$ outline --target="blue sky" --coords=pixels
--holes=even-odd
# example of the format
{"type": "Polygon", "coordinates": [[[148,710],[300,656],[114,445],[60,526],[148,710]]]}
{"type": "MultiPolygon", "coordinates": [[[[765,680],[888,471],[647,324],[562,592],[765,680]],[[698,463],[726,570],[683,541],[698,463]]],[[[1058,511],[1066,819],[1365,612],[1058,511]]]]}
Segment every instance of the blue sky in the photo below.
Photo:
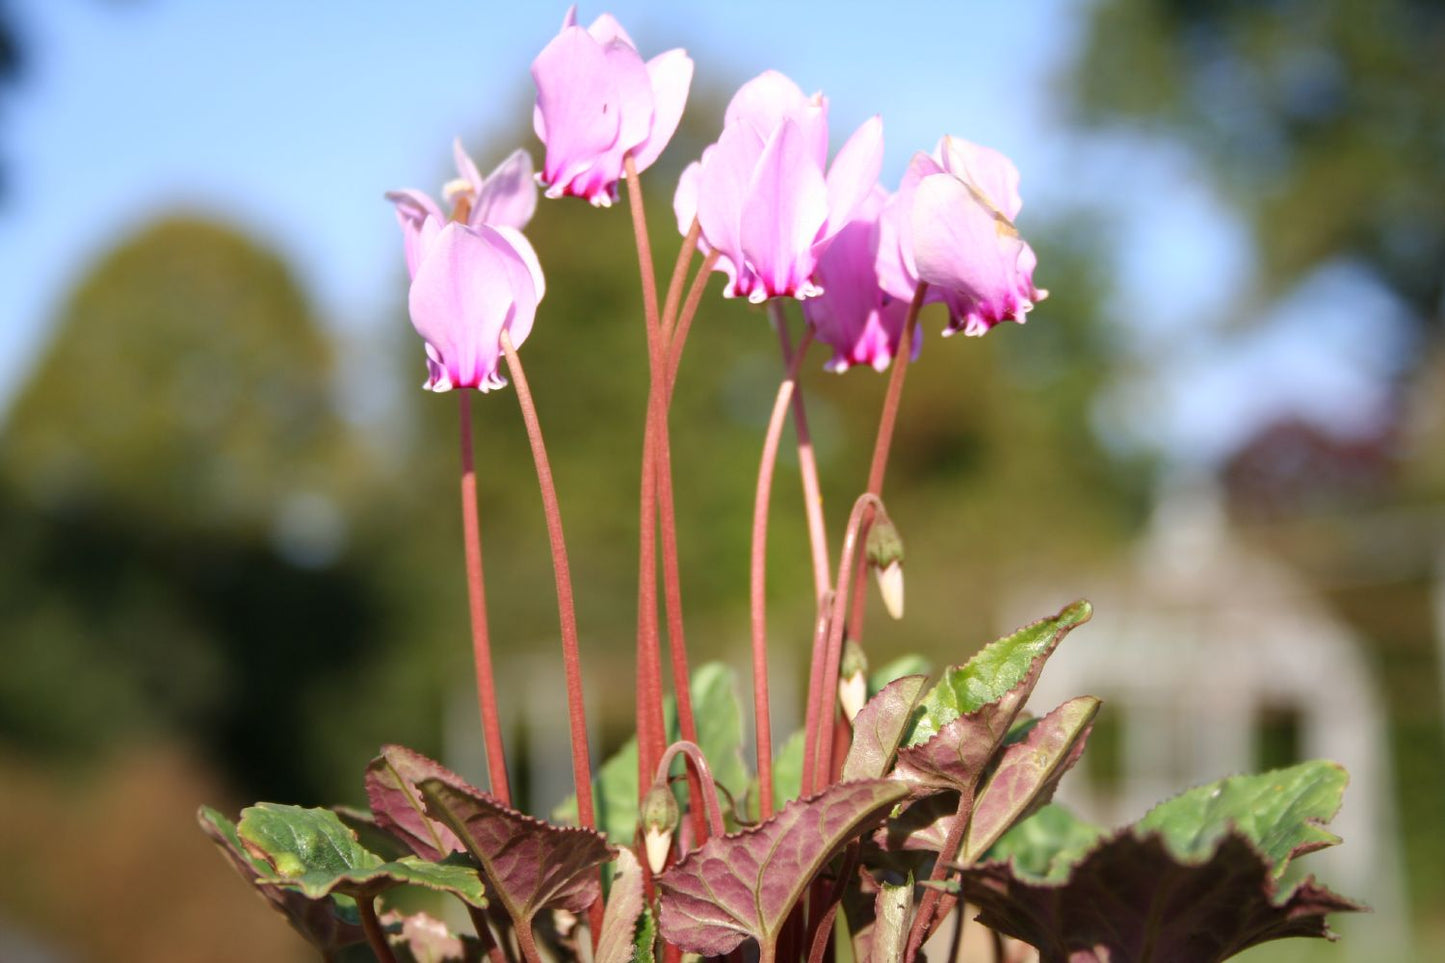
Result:
{"type": "MultiPolygon", "coordinates": [[[[473,0],[389,2],[163,0],[22,2],[13,5],[30,54],[29,75],[12,97],[4,130],[12,192],[0,214],[0,282],[6,294],[0,325],[0,406],[17,390],[71,284],[125,232],[177,206],[214,212],[262,238],[286,254],[328,321],[341,332],[395,321],[401,247],[382,191],[395,186],[437,187],[452,136],[462,134],[487,166],[515,145],[484,143],[487,131],[514,129],[532,93],[528,63],[558,28],[564,5],[473,0]]],[[[1199,342],[1192,366],[1207,365],[1211,394],[1232,395],[1266,363],[1274,386],[1265,408],[1317,407],[1330,391],[1378,392],[1369,373],[1340,377],[1355,347],[1346,333],[1300,363],[1296,352],[1220,346],[1208,334],[1249,280],[1249,243],[1186,155],[1142,140],[1081,135],[1067,127],[1056,94],[1057,79],[1079,42],[1085,4],[1079,0],[1016,3],[830,2],[629,3],[580,10],[584,22],[607,8],[626,25],[646,56],[676,45],[690,49],[700,81],[727,89],[771,66],[828,95],[835,134],[841,137],[872,113],[883,114],[888,145],[884,178],[895,181],[910,154],[950,132],[1005,150],[1023,171],[1025,232],[1031,219],[1081,204],[1098,204],[1119,220],[1104,236],[1116,237],[1117,314],[1142,345],[1199,342]]],[[[1247,403],[1219,409],[1158,373],[1123,387],[1109,417],[1137,438],[1188,451],[1221,445],[1261,414],[1247,403]],[[1150,418],[1141,422],[1130,392],[1151,392],[1150,418]]],[[[653,185],[653,204],[666,201],[670,185],[653,185]]]]}

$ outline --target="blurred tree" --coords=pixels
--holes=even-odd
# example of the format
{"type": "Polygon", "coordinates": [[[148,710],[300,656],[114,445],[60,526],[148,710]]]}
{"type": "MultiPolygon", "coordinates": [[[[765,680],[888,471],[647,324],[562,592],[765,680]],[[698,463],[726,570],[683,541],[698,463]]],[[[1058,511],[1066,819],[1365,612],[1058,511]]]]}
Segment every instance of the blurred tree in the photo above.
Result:
{"type": "Polygon", "coordinates": [[[314,798],[322,789],[297,744],[296,722],[323,693],[346,683],[348,670],[377,643],[367,578],[347,548],[346,508],[360,490],[366,466],[331,404],[332,351],[290,273],[277,257],[226,227],[193,218],[174,218],[154,224],[116,249],[86,277],[65,308],[53,340],[15,403],[0,443],[0,592],[6,665],[0,676],[0,735],[37,749],[88,750],[149,731],[178,736],[207,748],[250,793],[314,798]]]}
{"type": "Polygon", "coordinates": [[[1418,319],[1439,328],[1445,290],[1445,102],[1445,7],[1434,0],[1231,0],[1213,3],[1196,0],[1105,0],[1094,12],[1086,45],[1069,87],[1084,120],[1094,123],[1145,122],[1189,144],[1211,163],[1259,238],[1260,279],[1270,293],[1281,293],[1322,262],[1345,255],[1369,266],[1410,305],[1418,319]]]}
{"type": "MultiPolygon", "coordinates": [[[[1439,770],[1441,701],[1431,597],[1445,477],[1441,472],[1438,402],[1445,380],[1445,23],[1445,7],[1434,0],[1227,0],[1105,0],[1094,9],[1083,54],[1067,80],[1081,118],[1096,125],[1134,124],[1185,143],[1203,158],[1254,234],[1259,261],[1253,283],[1266,305],[1333,260],[1360,264],[1397,296],[1423,337],[1396,342],[1410,355],[1402,358],[1396,423],[1357,445],[1301,434],[1297,426],[1271,426],[1251,440],[1226,469],[1238,514],[1255,519],[1251,533],[1306,571],[1339,611],[1370,638],[1382,685],[1388,691],[1402,821],[1412,834],[1407,854],[1413,894],[1421,907],[1437,906],[1445,889],[1445,824],[1439,820],[1445,785],[1439,770]],[[1413,501],[1419,512],[1398,511],[1413,501]]],[[[1263,312],[1258,303],[1239,315],[1253,326],[1263,312]]],[[[1362,326],[1388,321],[1362,316],[1362,326]]]]}

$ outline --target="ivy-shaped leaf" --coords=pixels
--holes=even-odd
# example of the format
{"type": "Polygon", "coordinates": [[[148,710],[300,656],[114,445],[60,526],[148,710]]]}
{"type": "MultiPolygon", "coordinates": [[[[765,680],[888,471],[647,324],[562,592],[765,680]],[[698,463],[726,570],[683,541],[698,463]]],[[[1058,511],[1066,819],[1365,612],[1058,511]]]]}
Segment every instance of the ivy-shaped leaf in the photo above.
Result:
{"type": "Polygon", "coordinates": [[[285,917],[292,927],[326,956],[334,955],[337,950],[365,940],[354,901],[346,896],[329,896],[314,900],[290,889],[267,884],[260,880],[273,874],[272,866],[248,850],[238,834],[235,824],[212,808],[202,806],[197,814],[200,826],[242,877],[252,884],[265,901],[285,917]]]}
{"type": "Polygon", "coordinates": [[[897,749],[910,723],[927,680],[923,675],[909,675],[889,682],[859,711],[853,722],[852,741],[842,769],[842,780],[881,778],[888,773],[897,749]]]}
{"type": "Polygon", "coordinates": [[[559,907],[575,913],[582,913],[598,898],[600,883],[595,869],[612,859],[615,851],[600,834],[587,829],[554,826],[513,809],[476,790],[462,789],[438,779],[425,779],[419,785],[428,815],[447,824],[478,863],[495,899],[501,903],[519,929],[529,931],[532,917],[544,907],[559,907]]]}
{"type": "Polygon", "coordinates": [[[1212,850],[1215,840],[1230,828],[1238,829],[1270,863],[1274,877],[1282,875],[1293,857],[1338,844],[1340,838],[1322,828],[1337,814],[1349,776],[1341,765],[1323,761],[1312,761],[1274,772],[1232,777],[1185,792],[1155,807],[1136,824],[1136,833],[1156,832],[1164,836],[1172,851],[1184,859],[1196,858],[1212,850]]]}
{"type": "Polygon", "coordinates": [[[609,896],[594,957],[596,963],[632,963],[636,950],[635,942],[639,920],[645,907],[643,882],[640,864],[629,848],[618,849],[609,896]]]}
{"type": "Polygon", "coordinates": [[[1191,790],[1160,805],[1137,824],[1086,846],[1091,831],[1051,806],[1001,839],[991,855],[1009,855],[1009,862],[994,861],[961,870],[963,894],[981,908],[981,922],[1037,946],[1043,961],[1130,963],[1215,963],[1258,943],[1293,936],[1331,937],[1325,914],[1362,908],[1308,879],[1294,887],[1280,885],[1279,876],[1293,857],[1337,841],[1320,826],[1337,811],[1344,784],[1343,771],[1333,763],[1311,762],[1263,775],[1236,777],[1191,790]],[[1034,823],[1041,819],[1051,824],[1042,833],[1034,823]]]}
{"type": "Polygon", "coordinates": [[[922,697],[907,745],[914,746],[928,741],[956,718],[979,715],[986,707],[995,706],[987,715],[1013,719],[1026,701],[1036,682],[1044,661],[1071,630],[1089,620],[1093,609],[1087,601],[1080,600],[1066,607],[1054,617],[1040,620],[986,646],[964,665],[946,670],[939,682],[922,697]]]}
{"type": "Polygon", "coordinates": [[[433,863],[413,856],[388,862],[361,846],[355,833],[331,810],[264,803],[245,809],[236,830],[250,851],[263,855],[273,869],[261,882],[292,888],[315,900],[335,892],[366,899],[391,886],[409,884],[449,893],[478,908],[487,906],[483,884],[474,867],[452,862],[433,863]]]}
{"type": "Polygon", "coordinates": [[[418,784],[425,779],[436,779],[460,788],[473,789],[462,778],[435,761],[415,751],[399,745],[386,745],[367,767],[365,786],[369,803],[377,824],[405,842],[417,855],[430,860],[438,860],[451,853],[463,852],[464,846],[447,825],[426,815],[418,784]]]}
{"type": "Polygon", "coordinates": [[[1033,724],[1023,739],[1008,746],[1002,753],[997,765],[975,800],[964,841],[962,863],[972,863],[1012,826],[1049,801],[1060,779],[1080,758],[1100,702],[1097,698],[1085,696],[1066,702],[1033,724]]]}
{"type": "Polygon", "coordinates": [[[758,941],[762,963],[772,963],[778,933],[800,895],[838,849],[884,815],[906,792],[906,787],[890,779],[835,784],[809,799],[793,801],[763,824],[732,834],[710,839],[657,878],[659,893],[659,923],[663,937],[683,950],[709,956],[722,956],[750,937],[758,941]]]}

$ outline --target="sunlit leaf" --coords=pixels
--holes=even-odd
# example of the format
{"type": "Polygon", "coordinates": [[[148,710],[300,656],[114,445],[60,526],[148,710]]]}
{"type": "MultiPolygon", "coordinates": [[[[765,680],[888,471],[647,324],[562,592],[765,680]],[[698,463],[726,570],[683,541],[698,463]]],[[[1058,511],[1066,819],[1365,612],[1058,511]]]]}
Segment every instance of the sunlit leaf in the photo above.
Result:
{"type": "Polygon", "coordinates": [[[1038,621],[988,645],[962,666],[950,668],[921,699],[914,726],[906,741],[910,747],[928,741],[956,718],[978,714],[987,707],[994,706],[991,715],[1013,720],[1030,694],[1046,659],[1071,630],[1089,620],[1093,610],[1088,602],[1081,600],[1068,606],[1055,616],[1038,621]]]}
{"type": "Polygon", "coordinates": [[[1135,825],[1086,845],[1090,830],[1050,806],[1037,815],[1049,824],[1041,828],[1025,820],[990,853],[1013,858],[961,869],[963,894],[981,908],[981,922],[1039,947],[1042,960],[1076,963],[1213,963],[1262,942],[1293,936],[1331,937],[1325,914],[1361,908],[1309,879],[1295,886],[1281,885],[1278,876],[1293,857],[1337,841],[1320,826],[1337,811],[1344,784],[1343,773],[1334,763],[1312,762],[1276,772],[1228,779],[1190,791],[1163,804],[1135,825]]]}
{"type": "Polygon", "coordinates": [[[262,803],[244,810],[236,831],[251,851],[261,853],[269,863],[272,871],[260,881],[294,889],[314,899],[338,892],[355,897],[367,897],[395,885],[410,884],[456,895],[473,906],[486,906],[483,884],[475,869],[464,864],[448,862],[437,863],[410,856],[389,863],[360,845],[356,835],[331,810],[262,803]]]}
{"type": "Polygon", "coordinates": [[[197,814],[201,828],[215,843],[242,877],[252,884],[265,901],[285,917],[292,927],[324,954],[332,954],[339,949],[365,940],[354,902],[350,897],[337,895],[313,899],[291,889],[262,883],[261,878],[271,876],[272,867],[267,861],[249,852],[237,832],[236,825],[215,810],[202,806],[197,814]]]}

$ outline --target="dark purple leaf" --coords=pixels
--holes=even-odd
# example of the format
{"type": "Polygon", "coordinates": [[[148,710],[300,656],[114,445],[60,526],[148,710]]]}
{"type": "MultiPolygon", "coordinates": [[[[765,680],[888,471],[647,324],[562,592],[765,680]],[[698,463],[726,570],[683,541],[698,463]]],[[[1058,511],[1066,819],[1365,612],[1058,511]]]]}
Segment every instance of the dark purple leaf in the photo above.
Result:
{"type": "Polygon", "coordinates": [[[418,784],[429,816],[445,823],[480,865],[491,895],[501,902],[519,929],[529,926],[534,913],[545,907],[559,907],[578,914],[587,909],[601,893],[597,867],[610,860],[615,852],[600,834],[587,829],[555,826],[505,806],[479,790],[458,787],[445,780],[427,778],[418,784]]]}
{"type": "Polygon", "coordinates": [[[249,852],[238,835],[235,824],[213,809],[202,806],[198,812],[198,820],[202,829],[213,841],[241,876],[253,885],[261,897],[278,912],[309,942],[328,957],[343,947],[362,942],[365,938],[357,916],[354,902],[348,897],[327,896],[316,900],[293,890],[257,882],[264,876],[270,876],[273,870],[270,864],[249,852]]]}
{"type": "Polygon", "coordinates": [[[1019,878],[1009,863],[991,863],[961,870],[963,894],[981,909],[980,922],[1038,947],[1043,963],[1214,963],[1265,941],[1297,936],[1334,938],[1326,926],[1325,913],[1360,910],[1359,906],[1308,880],[1293,889],[1278,890],[1268,861],[1241,835],[1232,831],[1222,838],[1211,856],[1201,862],[1180,861],[1157,834],[1139,838],[1126,829],[1082,857],[1064,882],[1056,883],[1019,878]]]}
{"type": "Polygon", "coordinates": [[[368,767],[365,782],[369,803],[377,824],[400,838],[418,855],[430,860],[438,860],[451,853],[464,851],[464,846],[447,825],[427,815],[417,784],[426,779],[435,779],[460,789],[480,793],[454,773],[424,755],[398,745],[386,745],[368,767]]]}
{"type": "Polygon", "coordinates": [[[925,676],[913,675],[897,679],[887,685],[860,710],[854,720],[852,740],[842,771],[842,781],[882,778],[887,775],[896,751],[909,726],[926,681],[925,676]]]}
{"type": "Polygon", "coordinates": [[[712,838],[656,879],[660,894],[660,928],[664,938],[684,950],[714,957],[726,954],[750,937],[759,942],[762,963],[771,963],[779,930],[802,892],[838,849],[884,815],[891,806],[906,795],[906,787],[892,779],[839,783],[808,799],[793,801],[764,824],[729,835],[712,838]]]}
{"type": "Polygon", "coordinates": [[[1023,740],[1007,746],[987,782],[976,797],[964,843],[961,861],[966,864],[974,862],[1008,829],[1049,801],[1060,779],[1078,761],[1100,704],[1098,699],[1085,696],[1065,702],[1033,725],[1023,740]]]}

